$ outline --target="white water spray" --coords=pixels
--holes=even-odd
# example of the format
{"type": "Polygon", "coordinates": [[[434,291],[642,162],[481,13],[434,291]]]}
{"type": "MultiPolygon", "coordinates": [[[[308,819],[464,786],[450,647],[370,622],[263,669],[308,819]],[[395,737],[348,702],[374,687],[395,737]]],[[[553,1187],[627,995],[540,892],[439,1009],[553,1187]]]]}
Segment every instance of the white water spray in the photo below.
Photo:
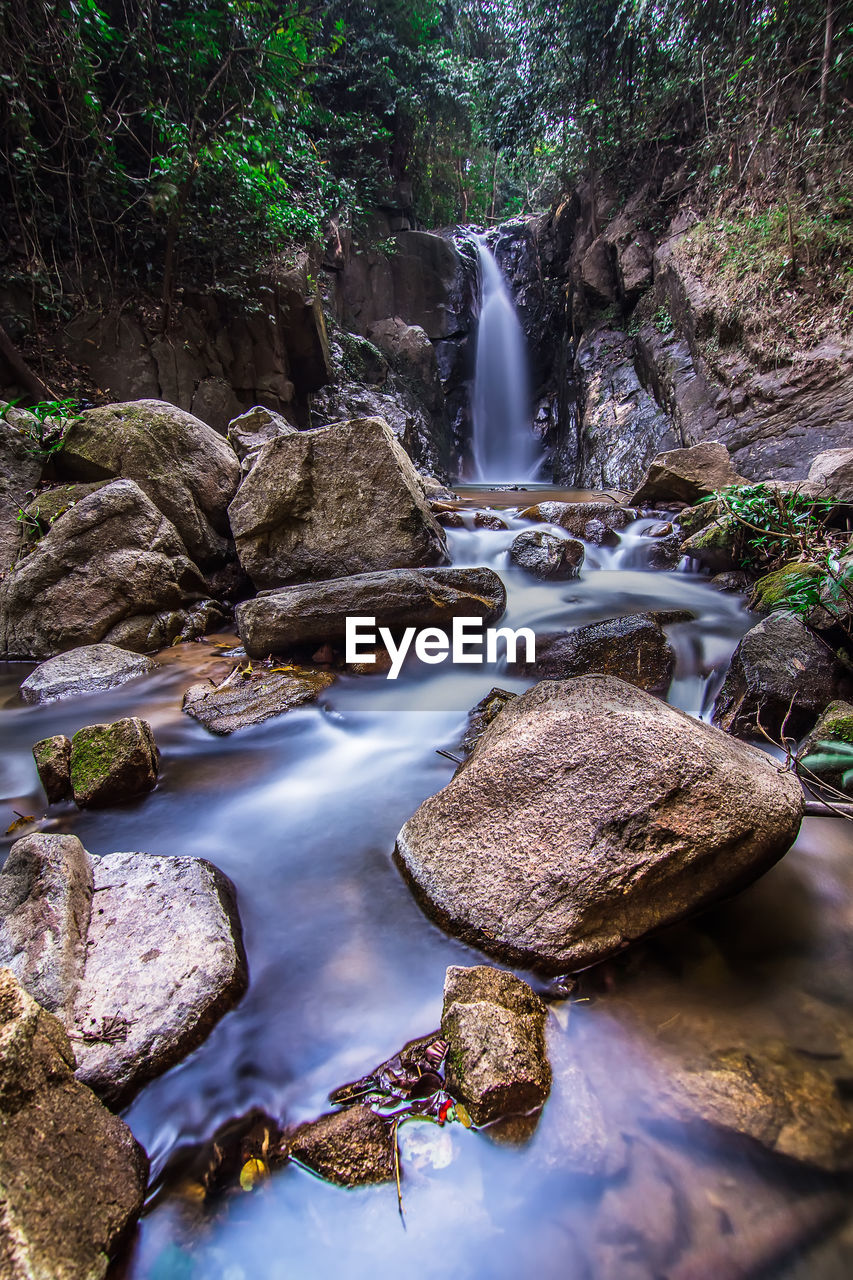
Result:
{"type": "Polygon", "coordinates": [[[504,483],[534,479],[539,462],[540,450],[530,422],[530,404],[525,339],[501,271],[493,255],[482,240],[477,239],[481,278],[481,304],[477,340],[473,403],[473,455],[476,481],[504,483]]]}

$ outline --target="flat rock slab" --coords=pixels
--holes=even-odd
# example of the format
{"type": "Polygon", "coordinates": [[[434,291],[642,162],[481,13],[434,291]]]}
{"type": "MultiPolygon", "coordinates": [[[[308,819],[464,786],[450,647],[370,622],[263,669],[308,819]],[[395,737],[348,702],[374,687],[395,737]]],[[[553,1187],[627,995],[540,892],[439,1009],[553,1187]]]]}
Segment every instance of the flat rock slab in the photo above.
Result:
{"type": "Polygon", "coordinates": [[[340,1111],[329,1113],[298,1128],[289,1140],[288,1155],[328,1181],[347,1187],[392,1181],[395,1176],[394,1146],[388,1126],[368,1105],[356,1105],[340,1111]]]}
{"type": "Polygon", "coordinates": [[[746,885],[785,854],[796,836],[804,807],[799,781],[766,756],[620,680],[602,675],[543,682],[510,702],[484,734],[467,762],[442,791],[424,802],[398,835],[395,857],[422,905],[445,929],[503,961],[558,974],[578,970],[746,885]]]}
{"type": "Polygon", "coordinates": [[[474,1122],[480,1126],[513,1114],[525,1114],[543,1106],[551,1088],[551,1072],[545,1044],[546,1007],[529,985],[510,973],[486,965],[467,968],[451,966],[446,975],[441,1029],[448,1046],[446,1080],[449,1093],[464,1102],[474,1122]]]}
{"type": "Polygon", "coordinates": [[[204,1040],[214,1024],[240,998],[247,984],[247,971],[233,886],[220,871],[204,859],[160,857],[145,853],[118,853],[94,860],[94,892],[85,968],[75,1007],[74,1043],[79,1065],[77,1075],[113,1107],[123,1107],[144,1083],[171,1067],[204,1040]]]}
{"type": "Polygon", "coordinates": [[[506,591],[498,575],[488,568],[433,569],[402,569],[364,574],[270,591],[238,606],[236,613],[241,642],[251,658],[341,640],[348,616],[372,616],[380,626],[396,631],[412,625],[420,627],[447,624],[456,616],[478,617],[487,622],[497,621],[506,607],[506,591]]]}
{"type": "Polygon", "coordinates": [[[110,1258],[142,1209],[148,1173],[148,1159],[126,1125],[73,1077],[74,1053],[61,1023],[24,992],[8,969],[0,969],[0,1246],[0,1270],[4,1280],[101,1280],[107,1274],[110,1258]]]}
{"type": "Polygon", "coordinates": [[[226,735],[236,730],[260,723],[316,699],[322,691],[334,683],[335,677],[333,673],[303,669],[290,672],[275,672],[240,677],[239,673],[234,681],[224,686],[214,687],[207,683],[192,685],[184,696],[182,710],[200,722],[215,735],[226,735]]]}
{"type": "Polygon", "coordinates": [[[85,645],[41,663],[21,684],[20,692],[24,702],[45,703],[71,697],[108,690],[154,670],[158,664],[142,654],[129,651],[112,644],[85,645]]]}

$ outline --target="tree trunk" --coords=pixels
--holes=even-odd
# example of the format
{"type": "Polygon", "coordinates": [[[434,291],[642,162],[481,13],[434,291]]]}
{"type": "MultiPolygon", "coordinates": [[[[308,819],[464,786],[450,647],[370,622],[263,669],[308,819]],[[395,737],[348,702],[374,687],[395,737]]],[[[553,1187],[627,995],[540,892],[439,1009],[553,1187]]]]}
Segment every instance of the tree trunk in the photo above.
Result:
{"type": "Polygon", "coordinates": [[[827,128],[828,105],[828,90],[833,34],[833,5],[832,0],[827,0],[825,18],[825,34],[821,76],[820,97],[820,109],[822,125],[822,137],[824,136],[827,128]]]}
{"type": "Polygon", "coordinates": [[[30,395],[38,400],[43,400],[53,398],[50,390],[26,362],[10,338],[4,327],[0,324],[0,356],[8,366],[17,384],[30,395]]]}

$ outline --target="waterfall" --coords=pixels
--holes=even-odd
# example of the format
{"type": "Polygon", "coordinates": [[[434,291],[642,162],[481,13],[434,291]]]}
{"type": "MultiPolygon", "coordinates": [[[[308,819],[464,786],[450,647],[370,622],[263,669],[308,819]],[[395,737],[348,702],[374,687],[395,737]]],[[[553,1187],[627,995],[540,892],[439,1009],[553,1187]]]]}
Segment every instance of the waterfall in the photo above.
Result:
{"type": "Polygon", "coordinates": [[[475,480],[502,483],[534,479],[539,464],[540,448],[532,429],[525,338],[497,261],[482,239],[476,241],[479,258],[481,285],[481,303],[477,338],[473,401],[473,455],[475,480]]]}

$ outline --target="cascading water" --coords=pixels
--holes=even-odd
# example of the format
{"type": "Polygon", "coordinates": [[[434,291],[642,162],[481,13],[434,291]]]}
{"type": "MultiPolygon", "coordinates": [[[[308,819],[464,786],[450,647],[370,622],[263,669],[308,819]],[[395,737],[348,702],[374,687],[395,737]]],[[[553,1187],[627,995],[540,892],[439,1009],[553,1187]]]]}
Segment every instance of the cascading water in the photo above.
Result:
{"type": "Polygon", "coordinates": [[[501,483],[535,479],[540,451],[530,422],[530,405],[525,338],[498,263],[484,241],[478,238],[476,242],[479,257],[481,284],[481,305],[477,338],[473,402],[473,452],[475,480],[501,483]]]}

